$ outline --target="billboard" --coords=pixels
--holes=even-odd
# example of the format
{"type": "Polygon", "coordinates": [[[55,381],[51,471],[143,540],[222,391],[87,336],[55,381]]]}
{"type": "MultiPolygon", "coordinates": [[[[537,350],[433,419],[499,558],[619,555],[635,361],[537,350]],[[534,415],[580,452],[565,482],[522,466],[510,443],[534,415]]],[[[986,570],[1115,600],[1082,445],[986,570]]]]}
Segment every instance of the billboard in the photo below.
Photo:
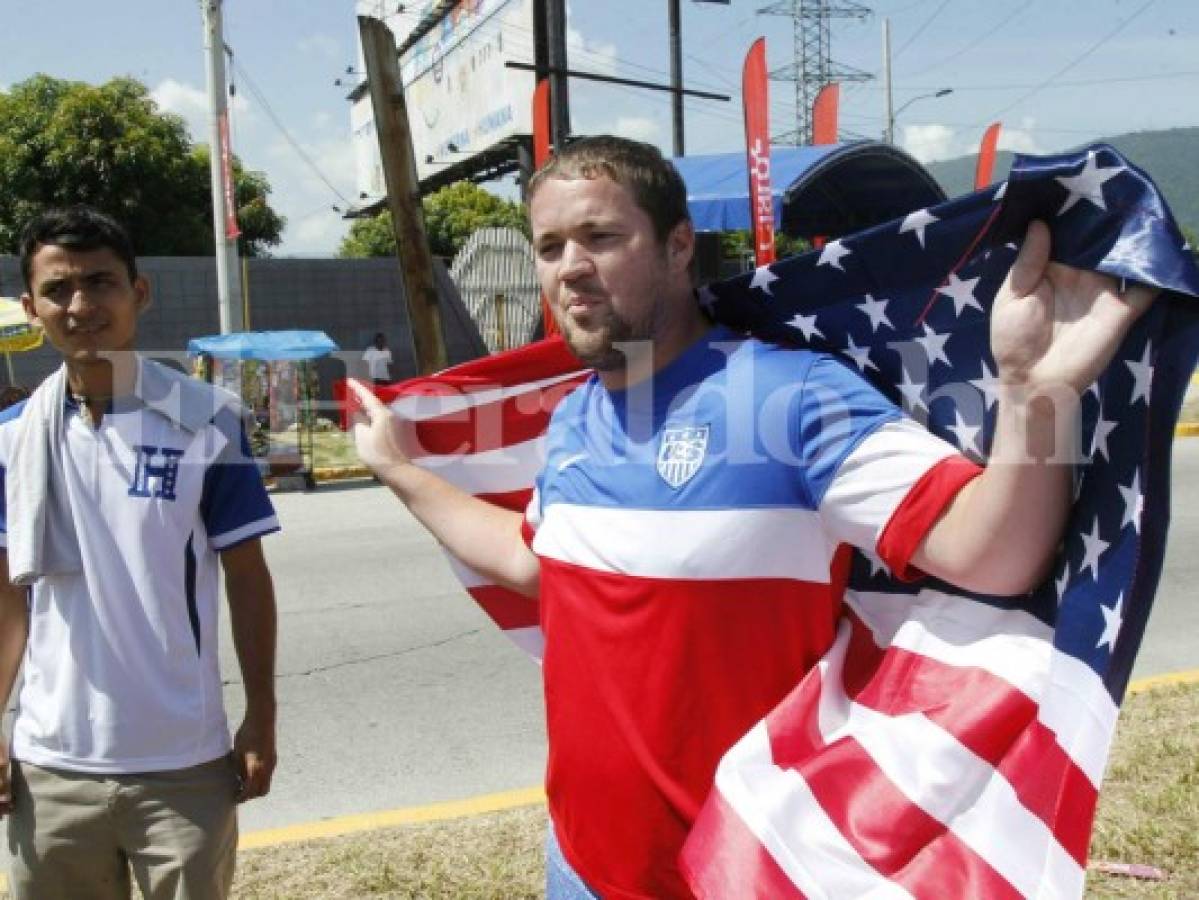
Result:
{"type": "MultiPolygon", "coordinates": [[[[401,56],[400,64],[419,179],[424,179],[451,164],[459,164],[515,135],[531,135],[531,103],[534,86],[534,73],[506,68],[506,61],[533,62],[533,0],[459,0],[433,28],[401,56]]],[[[385,194],[369,95],[364,95],[353,104],[351,119],[360,191],[372,196],[385,194]]],[[[384,18],[401,45],[413,25],[437,4],[428,0],[419,8],[384,18]]],[[[374,4],[364,3],[360,11],[371,15],[374,4]]]]}

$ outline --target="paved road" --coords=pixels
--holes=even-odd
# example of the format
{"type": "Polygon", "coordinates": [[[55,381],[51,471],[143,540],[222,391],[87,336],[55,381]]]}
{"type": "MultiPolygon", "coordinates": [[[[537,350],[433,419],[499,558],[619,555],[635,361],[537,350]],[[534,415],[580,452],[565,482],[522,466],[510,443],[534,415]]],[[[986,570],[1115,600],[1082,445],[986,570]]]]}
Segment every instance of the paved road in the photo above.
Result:
{"type": "MultiPolygon", "coordinates": [[[[279,592],[281,612],[280,695],[281,766],[270,800],[249,805],[243,812],[243,829],[254,830],[344,815],[459,798],[537,784],[543,775],[544,741],[538,669],[493,628],[459,592],[435,545],[386,491],[370,482],[324,484],[313,494],[277,494],[275,501],[286,532],[266,541],[279,592]]],[[[1174,528],[1161,591],[1134,677],[1199,667],[1199,604],[1194,601],[1199,566],[1199,439],[1181,440],[1176,447],[1174,528]]],[[[242,700],[230,646],[224,648],[229,713],[237,716],[242,700]]]]}

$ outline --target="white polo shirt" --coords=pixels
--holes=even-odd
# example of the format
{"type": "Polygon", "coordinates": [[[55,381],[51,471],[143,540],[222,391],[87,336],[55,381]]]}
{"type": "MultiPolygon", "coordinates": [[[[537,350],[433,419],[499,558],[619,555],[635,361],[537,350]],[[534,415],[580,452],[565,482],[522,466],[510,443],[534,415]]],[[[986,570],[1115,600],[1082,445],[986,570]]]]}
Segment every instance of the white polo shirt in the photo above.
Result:
{"type": "MultiPolygon", "coordinates": [[[[38,765],[94,773],[130,773],[184,768],[220,757],[232,747],[223,705],[218,658],[218,552],[278,529],[278,521],[248,451],[238,414],[226,408],[197,433],[187,431],[159,413],[131,401],[135,408],[110,410],[95,430],[69,404],[65,417],[64,476],[83,563],[83,573],[39,578],[30,592],[30,631],[13,729],[13,757],[38,765]]],[[[0,412],[0,544],[8,546],[4,483],[23,405],[0,412]]]]}

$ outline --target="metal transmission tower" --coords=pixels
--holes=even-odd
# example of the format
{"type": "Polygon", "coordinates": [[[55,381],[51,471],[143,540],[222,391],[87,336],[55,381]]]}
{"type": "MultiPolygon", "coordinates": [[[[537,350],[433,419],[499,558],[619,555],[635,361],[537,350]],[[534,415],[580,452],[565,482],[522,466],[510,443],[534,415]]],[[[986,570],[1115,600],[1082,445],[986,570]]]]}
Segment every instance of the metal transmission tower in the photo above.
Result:
{"type": "Polygon", "coordinates": [[[830,27],[832,18],[867,18],[871,13],[870,8],[851,0],[780,0],[757,10],[758,14],[792,17],[795,61],[770,72],[770,79],[778,81],[791,81],[795,82],[796,128],[771,139],[779,143],[810,144],[812,139],[811,107],[821,88],[831,82],[860,82],[873,78],[871,74],[835,62],[830,59],[830,27]]]}

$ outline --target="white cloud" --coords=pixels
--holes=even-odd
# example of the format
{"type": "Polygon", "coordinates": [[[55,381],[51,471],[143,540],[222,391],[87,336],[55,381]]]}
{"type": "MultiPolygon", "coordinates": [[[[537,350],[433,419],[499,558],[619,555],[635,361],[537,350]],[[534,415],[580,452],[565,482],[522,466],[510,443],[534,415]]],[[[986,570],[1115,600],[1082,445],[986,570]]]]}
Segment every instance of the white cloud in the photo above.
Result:
{"type": "Polygon", "coordinates": [[[998,144],[999,149],[1019,153],[1038,154],[1046,152],[1036,139],[1034,135],[1036,126],[1036,119],[1029,117],[1024,117],[1017,128],[1010,128],[1005,124],[1001,129],[998,144]]]}
{"type": "Polygon", "coordinates": [[[954,129],[943,125],[903,125],[903,135],[900,142],[903,148],[920,162],[925,163],[961,155],[965,152],[956,139],[954,129]]]}
{"type": "Polygon", "coordinates": [[[567,26],[567,57],[571,67],[584,71],[615,76],[617,67],[617,48],[614,44],[588,41],[578,29],[567,26]]]}
{"type": "MultiPolygon", "coordinates": [[[[206,90],[168,78],[161,82],[149,92],[160,111],[176,114],[184,119],[189,134],[193,142],[207,144],[209,140],[210,119],[208,98],[206,90]]],[[[249,108],[245,100],[238,95],[232,98],[232,108],[235,118],[235,129],[241,120],[250,116],[249,108]]]]}
{"type": "Polygon", "coordinates": [[[334,208],[357,204],[354,150],[348,134],[335,134],[326,139],[318,141],[301,141],[300,145],[317,170],[336,188],[336,192],[304,161],[292,145],[281,138],[272,139],[265,148],[266,166],[272,187],[271,206],[288,219],[283,236],[283,243],[274,251],[279,254],[312,254],[333,255],[349,225],[334,208]]]}

